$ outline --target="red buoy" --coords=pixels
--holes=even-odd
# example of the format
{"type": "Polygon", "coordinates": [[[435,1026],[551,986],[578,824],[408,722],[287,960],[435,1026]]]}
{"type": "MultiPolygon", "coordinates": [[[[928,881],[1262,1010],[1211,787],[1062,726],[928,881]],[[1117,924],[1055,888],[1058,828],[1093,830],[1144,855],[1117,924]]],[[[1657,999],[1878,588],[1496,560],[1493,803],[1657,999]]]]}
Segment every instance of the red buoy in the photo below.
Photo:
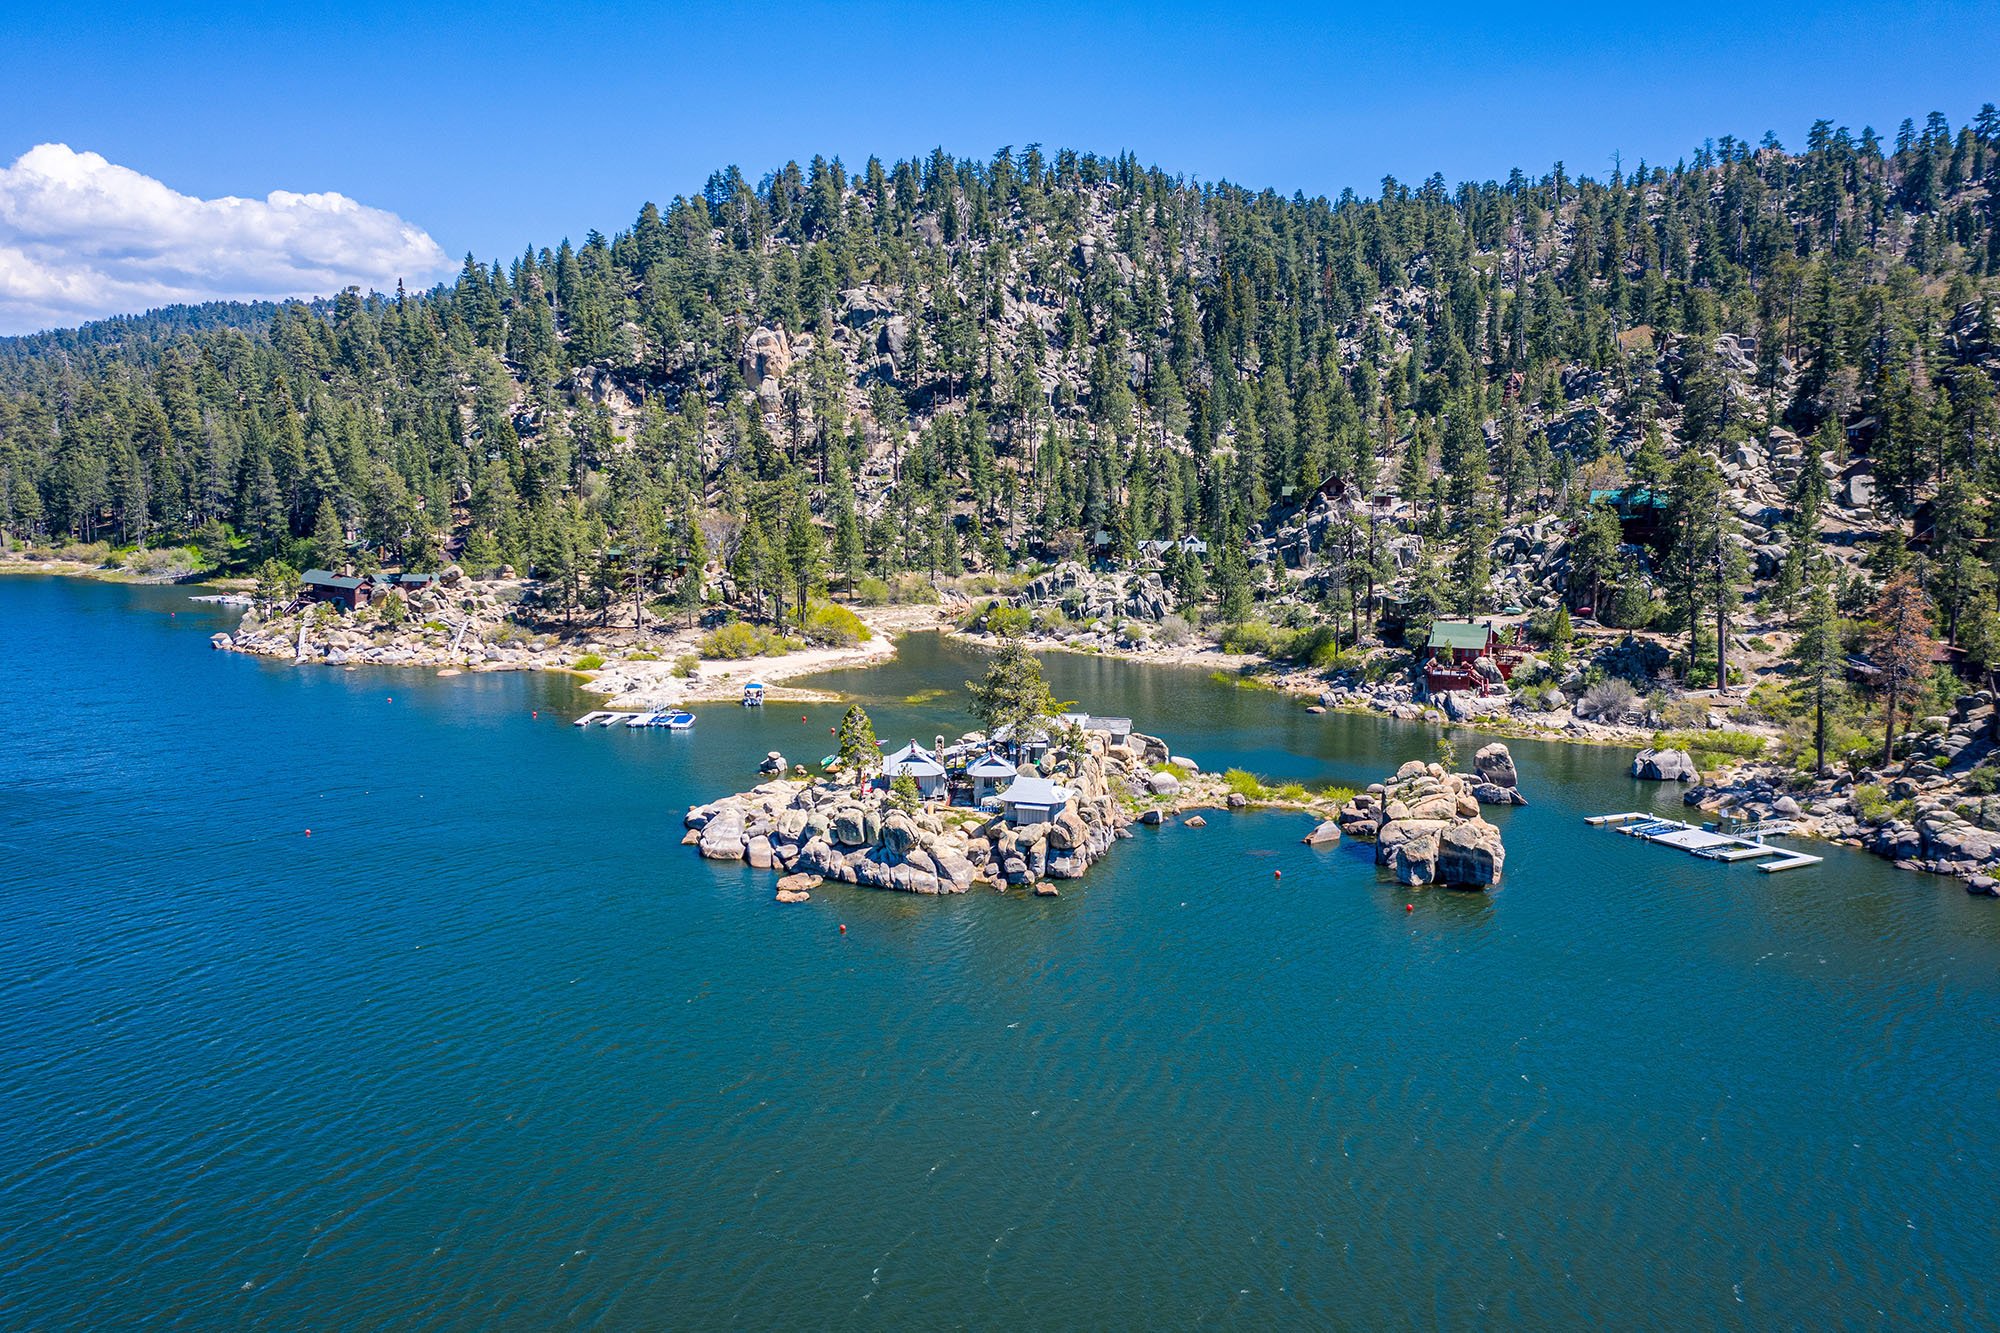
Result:
{"type": "Polygon", "coordinates": [[[1406,902],[1405,907],[1406,913],[1413,913],[1414,908],[1412,904],[1406,902]]]}
{"type": "Polygon", "coordinates": [[[801,715],[801,723],[805,725],[808,721],[807,715],[801,715]]]}
{"type": "Polygon", "coordinates": [[[1282,870],[1274,870],[1274,879],[1282,879],[1282,870]]]}
{"type": "Polygon", "coordinates": [[[312,832],[310,828],[304,829],[304,836],[310,837],[312,832]]]}
{"type": "Polygon", "coordinates": [[[846,927],[844,923],[839,925],[839,933],[843,935],[846,933],[846,927]]]}

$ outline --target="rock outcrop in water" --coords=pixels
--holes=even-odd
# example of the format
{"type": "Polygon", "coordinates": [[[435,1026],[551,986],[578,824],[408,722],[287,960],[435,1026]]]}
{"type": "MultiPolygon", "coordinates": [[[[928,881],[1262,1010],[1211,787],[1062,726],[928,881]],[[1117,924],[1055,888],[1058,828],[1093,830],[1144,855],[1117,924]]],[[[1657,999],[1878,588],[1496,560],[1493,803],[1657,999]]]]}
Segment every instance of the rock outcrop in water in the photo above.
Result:
{"type": "Polygon", "coordinates": [[[1408,885],[1440,885],[1481,889],[1498,884],[1506,857],[1498,828],[1480,817],[1480,802],[1473,789],[1476,783],[1433,764],[1410,761],[1387,782],[1375,784],[1344,807],[1338,818],[1343,831],[1351,836],[1376,840],[1376,864],[1391,868],[1399,882],[1408,885]]]}
{"type": "Polygon", "coordinates": [[[1481,805],[1527,805],[1527,800],[1519,790],[1517,770],[1508,747],[1502,742],[1493,742],[1481,748],[1474,757],[1474,772],[1469,776],[1472,782],[1472,794],[1481,805]]]}
{"type": "Polygon", "coordinates": [[[779,780],[688,810],[685,841],[711,859],[748,861],[754,867],[870,887],[928,894],[961,893],[980,883],[1054,891],[1048,881],[1077,878],[1126,831],[1128,802],[1157,798],[1161,785],[1150,765],[1167,757],[1164,743],[1136,733],[1115,745],[1102,733],[1089,733],[1081,753],[1064,752],[1039,766],[1023,766],[1022,773],[1047,778],[1068,792],[1066,806],[1051,820],[1010,825],[1005,815],[933,801],[911,809],[899,808],[890,793],[878,787],[830,780],[779,780]]]}

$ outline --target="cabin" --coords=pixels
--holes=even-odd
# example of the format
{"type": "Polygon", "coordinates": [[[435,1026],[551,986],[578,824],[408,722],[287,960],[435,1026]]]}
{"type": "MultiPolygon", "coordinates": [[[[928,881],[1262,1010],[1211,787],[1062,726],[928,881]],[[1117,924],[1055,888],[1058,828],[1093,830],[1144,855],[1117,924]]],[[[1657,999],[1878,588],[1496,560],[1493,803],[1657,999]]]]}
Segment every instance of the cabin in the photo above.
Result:
{"type": "Polygon", "coordinates": [[[1123,744],[1133,728],[1131,718],[1096,716],[1080,711],[1059,714],[1058,721],[1067,726],[1075,726],[1085,731],[1104,734],[1109,744],[1123,744]]]}
{"type": "Polygon", "coordinates": [[[762,682],[753,680],[744,684],[741,701],[743,707],[762,707],[765,701],[766,686],[762,682]]]}
{"type": "Polygon", "coordinates": [[[1500,639],[1491,626],[1470,622],[1439,620],[1433,624],[1427,646],[1431,659],[1456,665],[1469,665],[1482,656],[1492,656],[1500,639]]]}
{"type": "Polygon", "coordinates": [[[1142,560],[1155,563],[1163,563],[1177,551],[1204,558],[1207,553],[1207,543],[1199,538],[1188,536],[1178,540],[1150,539],[1138,544],[1137,551],[1142,560]]]}
{"type": "Polygon", "coordinates": [[[998,798],[1003,790],[1017,779],[1018,774],[1015,765],[989,750],[972,761],[965,769],[965,776],[970,780],[972,804],[981,805],[990,799],[998,798]]]}
{"type": "Polygon", "coordinates": [[[1589,501],[1591,505],[1602,503],[1611,507],[1617,516],[1623,541],[1629,544],[1644,544],[1658,546],[1665,534],[1664,520],[1670,506],[1667,497],[1644,487],[1592,489],[1589,501]]]}
{"type": "Polygon", "coordinates": [[[1012,754],[1031,762],[1037,761],[1047,752],[1050,743],[1046,727],[1037,722],[1017,738],[1012,724],[1005,724],[995,729],[991,738],[992,742],[1012,754]]]}
{"type": "Polygon", "coordinates": [[[407,594],[423,591],[437,586],[440,577],[435,573],[417,573],[405,572],[394,576],[390,581],[397,588],[407,594]]]}
{"type": "Polygon", "coordinates": [[[1434,622],[1426,648],[1424,671],[1426,688],[1434,695],[1452,691],[1470,691],[1485,695],[1503,687],[1523,654],[1514,637],[1503,638],[1490,624],[1442,620],[1434,622]]]}
{"type": "Polygon", "coordinates": [[[338,605],[351,612],[368,602],[372,591],[372,584],[366,579],[336,575],[324,569],[310,569],[301,576],[301,594],[305,601],[338,605]]]}
{"type": "Polygon", "coordinates": [[[912,740],[903,748],[883,758],[881,781],[885,788],[901,776],[909,776],[915,783],[919,793],[926,800],[944,796],[946,792],[946,768],[935,755],[912,740]]]}
{"type": "Polygon", "coordinates": [[[999,795],[1007,822],[1015,826],[1051,822],[1066,809],[1071,795],[1069,790],[1043,777],[1017,777],[999,795]]]}

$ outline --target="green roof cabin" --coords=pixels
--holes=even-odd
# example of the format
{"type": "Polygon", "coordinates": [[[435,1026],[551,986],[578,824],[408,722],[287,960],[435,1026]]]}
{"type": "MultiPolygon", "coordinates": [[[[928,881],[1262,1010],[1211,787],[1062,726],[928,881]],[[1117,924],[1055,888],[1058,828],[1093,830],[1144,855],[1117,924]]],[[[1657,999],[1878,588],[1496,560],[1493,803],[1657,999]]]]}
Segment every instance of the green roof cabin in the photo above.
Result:
{"type": "Polygon", "coordinates": [[[1469,622],[1441,620],[1433,624],[1427,647],[1433,659],[1441,658],[1456,663],[1469,664],[1480,656],[1490,656],[1498,644],[1498,634],[1488,626],[1469,622]]]}

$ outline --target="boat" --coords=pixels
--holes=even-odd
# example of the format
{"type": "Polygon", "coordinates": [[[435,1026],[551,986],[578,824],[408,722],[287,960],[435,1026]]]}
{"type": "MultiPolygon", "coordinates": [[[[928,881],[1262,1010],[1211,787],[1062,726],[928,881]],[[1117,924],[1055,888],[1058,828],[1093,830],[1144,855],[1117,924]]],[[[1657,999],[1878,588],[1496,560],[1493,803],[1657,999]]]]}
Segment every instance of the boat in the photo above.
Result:
{"type": "Polygon", "coordinates": [[[761,707],[764,703],[765,686],[762,682],[752,681],[745,684],[741,700],[742,707],[761,707]]]}
{"type": "Polygon", "coordinates": [[[662,725],[673,731],[682,731],[690,729],[694,726],[696,719],[692,713],[677,709],[666,712],[660,719],[658,725],[662,725]]]}

